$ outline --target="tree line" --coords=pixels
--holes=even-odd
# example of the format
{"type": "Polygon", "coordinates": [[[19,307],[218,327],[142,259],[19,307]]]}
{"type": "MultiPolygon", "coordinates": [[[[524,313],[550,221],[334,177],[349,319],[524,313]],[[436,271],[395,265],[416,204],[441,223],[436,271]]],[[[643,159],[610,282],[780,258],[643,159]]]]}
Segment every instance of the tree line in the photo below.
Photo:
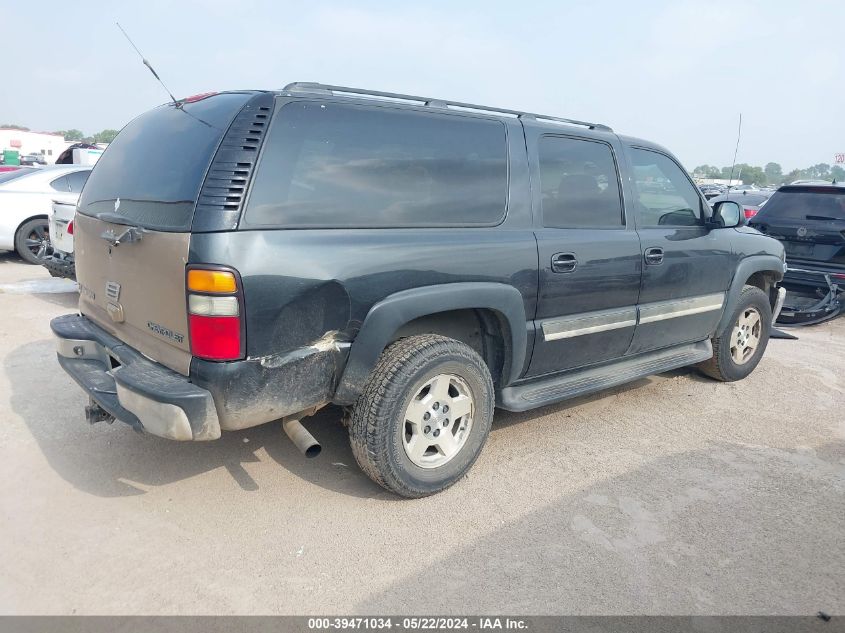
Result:
{"type": "MultiPolygon", "coordinates": [[[[106,129],[91,135],[85,135],[81,130],[75,129],[60,130],[52,133],[62,135],[66,141],[94,143],[111,143],[120,130],[110,129],[106,129]]],[[[0,124],[0,127],[25,131],[31,131],[30,128],[15,124],[0,124]]]]}
{"type": "Polygon", "coordinates": [[[706,164],[696,167],[691,173],[694,178],[720,179],[728,180],[733,172],[733,180],[740,180],[747,184],[764,185],[777,185],[788,184],[797,180],[834,180],[841,181],[845,180],[845,169],[841,166],[821,163],[802,169],[794,169],[784,174],[780,164],[773,162],[769,162],[764,167],[754,166],[744,163],[736,164],[732,170],[730,166],[720,168],[706,164]]]}

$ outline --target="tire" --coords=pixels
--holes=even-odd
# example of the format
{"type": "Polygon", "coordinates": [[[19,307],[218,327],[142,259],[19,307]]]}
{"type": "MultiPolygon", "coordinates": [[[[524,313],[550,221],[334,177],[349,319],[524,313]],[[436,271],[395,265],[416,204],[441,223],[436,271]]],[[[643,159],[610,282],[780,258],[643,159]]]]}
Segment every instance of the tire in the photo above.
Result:
{"type": "Polygon", "coordinates": [[[699,370],[706,375],[719,381],[728,382],[740,380],[748,376],[758,365],[768,344],[772,322],[771,308],[767,294],[755,286],[745,286],[742,291],[738,303],[731,317],[730,325],[722,335],[712,339],[713,357],[698,366],[699,370]],[[752,340],[749,336],[756,336],[757,341],[752,350],[745,345],[752,340]],[[759,316],[759,326],[748,325],[759,316]],[[742,334],[744,326],[746,334],[742,334]]]}
{"type": "Polygon", "coordinates": [[[354,405],[349,425],[349,435],[353,453],[362,470],[376,483],[403,497],[418,498],[442,491],[463,477],[478,457],[489,435],[494,409],[494,390],[489,370],[480,356],[470,346],[442,336],[430,334],[409,337],[393,343],[383,352],[362,393],[354,405]]]}
{"type": "Polygon", "coordinates": [[[20,257],[29,264],[41,264],[43,255],[46,251],[44,247],[43,241],[47,239],[49,235],[49,224],[47,218],[34,218],[22,224],[19,228],[15,235],[15,249],[20,257]]]}

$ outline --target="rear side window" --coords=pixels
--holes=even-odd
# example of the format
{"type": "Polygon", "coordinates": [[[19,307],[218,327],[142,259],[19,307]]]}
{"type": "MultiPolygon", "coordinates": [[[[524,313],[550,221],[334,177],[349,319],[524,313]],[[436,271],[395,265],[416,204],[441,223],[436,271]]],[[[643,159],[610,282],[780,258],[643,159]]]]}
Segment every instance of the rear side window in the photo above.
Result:
{"type": "Polygon", "coordinates": [[[539,150],[539,162],[542,198],[543,225],[547,227],[562,228],[621,228],[624,223],[618,175],[612,151],[609,145],[602,142],[562,137],[545,136],[540,139],[539,150]]]}
{"type": "Polygon", "coordinates": [[[759,217],[755,221],[765,218],[770,221],[776,219],[781,219],[801,221],[808,220],[832,220],[845,221],[845,189],[825,188],[812,188],[808,187],[794,190],[782,190],[775,193],[763,208],[759,217]]]}
{"type": "Polygon", "coordinates": [[[252,95],[245,93],[224,93],[175,107],[171,104],[160,106],[134,119],[118,135],[99,159],[87,182],[79,202],[79,212],[109,221],[140,226],[155,230],[180,232],[190,230],[195,205],[202,182],[215,150],[233,118],[252,95]]]}
{"type": "Polygon", "coordinates": [[[418,227],[488,225],[499,223],[505,215],[507,190],[507,146],[504,124],[494,120],[380,107],[369,107],[330,103],[290,103],[278,110],[264,148],[241,228],[267,227],[418,227]]]}
{"type": "Polygon", "coordinates": [[[61,192],[70,192],[67,176],[63,176],[53,180],[49,183],[51,188],[56,191],[61,192]]]}
{"type": "Polygon", "coordinates": [[[91,172],[88,170],[84,170],[71,173],[67,177],[67,182],[70,192],[75,193],[80,193],[82,190],[91,172]]]}
{"type": "Polygon", "coordinates": [[[645,227],[668,226],[697,226],[703,224],[703,207],[700,195],[681,167],[666,155],[645,149],[633,148],[631,152],[637,208],[641,225],[645,227]]]}

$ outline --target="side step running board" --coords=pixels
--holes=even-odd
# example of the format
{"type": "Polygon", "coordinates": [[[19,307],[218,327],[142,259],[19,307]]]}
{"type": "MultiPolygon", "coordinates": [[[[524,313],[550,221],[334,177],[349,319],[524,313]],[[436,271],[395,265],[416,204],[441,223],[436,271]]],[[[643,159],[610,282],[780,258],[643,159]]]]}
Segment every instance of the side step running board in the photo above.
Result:
{"type": "Polygon", "coordinates": [[[506,410],[520,412],[595,392],[626,383],[651,375],[704,361],[713,356],[711,341],[707,340],[640,355],[597,367],[504,388],[497,397],[497,406],[506,410]]]}

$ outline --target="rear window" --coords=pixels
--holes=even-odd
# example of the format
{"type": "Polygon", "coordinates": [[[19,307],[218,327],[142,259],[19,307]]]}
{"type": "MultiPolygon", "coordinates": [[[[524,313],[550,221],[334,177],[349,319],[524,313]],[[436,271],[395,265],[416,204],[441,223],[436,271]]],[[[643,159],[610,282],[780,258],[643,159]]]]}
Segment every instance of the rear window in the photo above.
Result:
{"type": "Polygon", "coordinates": [[[134,119],[118,135],[102,155],[88,179],[79,202],[79,212],[109,221],[140,226],[156,230],[178,232],[190,230],[194,208],[203,179],[217,146],[233,118],[252,95],[247,93],[225,93],[176,107],[171,104],[160,106],[134,119]]]}
{"type": "Polygon", "coordinates": [[[762,209],[755,221],[759,221],[764,218],[768,221],[779,219],[800,221],[809,220],[830,220],[845,221],[845,188],[813,188],[807,187],[790,190],[780,190],[773,195],[762,209]]]}
{"type": "Polygon", "coordinates": [[[38,170],[34,168],[21,168],[16,170],[0,172],[0,184],[6,183],[21,177],[22,176],[36,172],[38,170]]]}
{"type": "Polygon", "coordinates": [[[269,132],[241,226],[245,228],[266,227],[302,228],[311,227],[416,227],[489,225],[499,223],[505,215],[507,190],[507,151],[505,127],[501,122],[475,117],[429,113],[385,107],[370,107],[331,103],[295,103],[288,103],[278,111],[269,132]]]}

